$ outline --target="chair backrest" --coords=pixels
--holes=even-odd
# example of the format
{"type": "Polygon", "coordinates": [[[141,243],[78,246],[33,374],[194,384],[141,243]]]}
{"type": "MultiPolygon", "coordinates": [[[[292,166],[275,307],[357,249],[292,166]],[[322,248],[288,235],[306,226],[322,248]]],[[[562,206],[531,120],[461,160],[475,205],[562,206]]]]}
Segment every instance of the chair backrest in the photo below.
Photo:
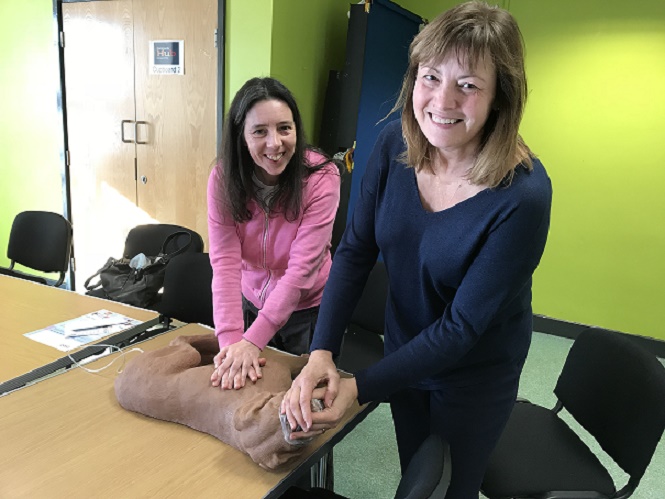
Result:
{"type": "Polygon", "coordinates": [[[395,499],[444,499],[450,483],[451,475],[451,463],[449,445],[441,436],[432,434],[422,443],[412,458],[400,481],[396,492],[395,499]]]}
{"type": "Polygon", "coordinates": [[[592,328],[581,333],[574,343],[568,355],[554,391],[556,395],[568,412],[595,438],[606,453],[612,457],[619,466],[630,475],[633,482],[642,478],[665,428],[665,369],[655,356],[624,334],[592,328]]]}
{"type": "Polygon", "coordinates": [[[166,268],[162,298],[157,307],[158,312],[170,318],[189,323],[199,323],[214,327],[212,301],[212,269],[208,253],[183,253],[169,262],[166,268]]]}
{"type": "MultiPolygon", "coordinates": [[[[199,253],[203,252],[203,241],[201,235],[190,229],[178,225],[168,224],[146,224],[137,226],[130,230],[125,241],[124,252],[124,257],[131,258],[140,253],[144,253],[147,256],[155,256],[161,251],[164,240],[173,233],[179,231],[185,231],[191,233],[192,241],[186,252],[199,253]]],[[[176,238],[173,242],[173,247],[167,247],[168,252],[173,251],[180,247],[185,242],[186,236],[176,238]]]]}
{"type": "Polygon", "coordinates": [[[385,265],[382,261],[377,261],[374,267],[370,273],[361,297],[352,315],[351,323],[369,331],[379,334],[383,334],[385,326],[385,310],[389,287],[388,277],[386,272],[385,265]]]}
{"type": "Polygon", "coordinates": [[[348,201],[350,196],[351,182],[351,176],[347,172],[344,160],[333,159],[340,172],[340,201],[338,206],[333,224],[331,240],[331,254],[334,258],[334,254],[341,240],[347,224],[347,213],[348,201]]]}
{"type": "Polygon", "coordinates": [[[61,284],[69,265],[72,242],[72,227],[69,221],[59,214],[46,211],[25,211],[18,214],[13,222],[10,234],[7,255],[12,264],[16,263],[32,269],[44,272],[60,272],[60,277],[57,285],[61,284]]]}

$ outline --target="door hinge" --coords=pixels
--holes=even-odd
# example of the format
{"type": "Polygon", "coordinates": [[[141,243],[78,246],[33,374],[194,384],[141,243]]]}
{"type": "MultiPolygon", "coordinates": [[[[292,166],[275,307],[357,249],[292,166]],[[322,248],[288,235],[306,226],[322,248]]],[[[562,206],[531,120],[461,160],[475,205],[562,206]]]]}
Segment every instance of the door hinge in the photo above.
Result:
{"type": "Polygon", "coordinates": [[[218,48],[218,29],[215,29],[214,32],[214,47],[217,48],[218,48]]]}
{"type": "Polygon", "coordinates": [[[64,31],[60,31],[59,34],[59,39],[60,47],[63,48],[65,47],[65,36],[64,31]]]}
{"type": "Polygon", "coordinates": [[[70,159],[69,150],[66,150],[65,153],[65,160],[66,166],[70,167],[70,159]]]}
{"type": "Polygon", "coordinates": [[[135,182],[138,180],[138,162],[136,156],[134,159],[134,160],[135,180],[134,178],[135,182]]]}

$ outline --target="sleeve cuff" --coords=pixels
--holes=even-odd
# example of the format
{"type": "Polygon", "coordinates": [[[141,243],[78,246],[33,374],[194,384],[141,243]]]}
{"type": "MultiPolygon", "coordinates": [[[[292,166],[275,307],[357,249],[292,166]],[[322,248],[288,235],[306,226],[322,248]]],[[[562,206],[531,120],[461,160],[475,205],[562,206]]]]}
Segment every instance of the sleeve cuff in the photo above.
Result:
{"type": "Polygon", "coordinates": [[[228,332],[217,334],[218,344],[219,342],[220,349],[238,342],[243,338],[243,334],[241,330],[236,332],[228,332]]]}
{"type": "Polygon", "coordinates": [[[264,349],[275,334],[278,328],[263,316],[265,315],[259,313],[256,319],[244,334],[243,338],[250,342],[262,350],[264,349]]]}

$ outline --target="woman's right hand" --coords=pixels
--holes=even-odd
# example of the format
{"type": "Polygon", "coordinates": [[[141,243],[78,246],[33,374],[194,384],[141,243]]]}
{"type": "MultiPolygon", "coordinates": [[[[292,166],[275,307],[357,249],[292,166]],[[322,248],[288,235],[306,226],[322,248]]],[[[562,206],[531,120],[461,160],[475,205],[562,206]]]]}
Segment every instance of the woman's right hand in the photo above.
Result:
{"type": "Polygon", "coordinates": [[[304,432],[310,431],[312,423],[311,401],[314,390],[321,384],[325,384],[324,407],[330,408],[338,393],[340,377],[332,358],[332,352],[324,350],[315,350],[310,355],[308,362],[293,382],[291,388],[286,392],[281,405],[281,413],[286,415],[292,431],[296,430],[297,426],[301,427],[304,432]]]}
{"type": "Polygon", "coordinates": [[[227,389],[240,389],[244,387],[247,379],[249,379],[254,383],[262,377],[261,367],[265,365],[265,359],[259,357],[260,353],[260,349],[249,341],[242,339],[241,341],[221,348],[219,353],[214,358],[214,370],[211,376],[211,384],[216,387],[219,386],[222,390],[227,389]]]}

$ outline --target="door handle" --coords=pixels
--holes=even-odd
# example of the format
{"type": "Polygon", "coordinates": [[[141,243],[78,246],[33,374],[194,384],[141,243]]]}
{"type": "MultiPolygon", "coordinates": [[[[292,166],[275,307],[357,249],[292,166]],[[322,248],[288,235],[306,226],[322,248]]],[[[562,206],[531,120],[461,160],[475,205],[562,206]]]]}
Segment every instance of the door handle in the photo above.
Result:
{"type": "Polygon", "coordinates": [[[121,139],[123,143],[135,143],[135,139],[133,140],[127,140],[125,137],[124,133],[125,125],[128,124],[134,123],[135,125],[134,127],[135,131],[135,138],[136,136],[136,124],[135,121],[131,120],[122,120],[121,123],[121,139]]]}
{"type": "MultiPolygon", "coordinates": [[[[147,130],[149,131],[149,123],[145,121],[136,121],[135,123],[134,121],[135,137],[135,141],[133,141],[137,144],[148,144],[149,140],[142,141],[138,140],[138,126],[141,125],[145,125],[147,130]]],[[[146,132],[146,136],[148,135],[146,132]]]]}

